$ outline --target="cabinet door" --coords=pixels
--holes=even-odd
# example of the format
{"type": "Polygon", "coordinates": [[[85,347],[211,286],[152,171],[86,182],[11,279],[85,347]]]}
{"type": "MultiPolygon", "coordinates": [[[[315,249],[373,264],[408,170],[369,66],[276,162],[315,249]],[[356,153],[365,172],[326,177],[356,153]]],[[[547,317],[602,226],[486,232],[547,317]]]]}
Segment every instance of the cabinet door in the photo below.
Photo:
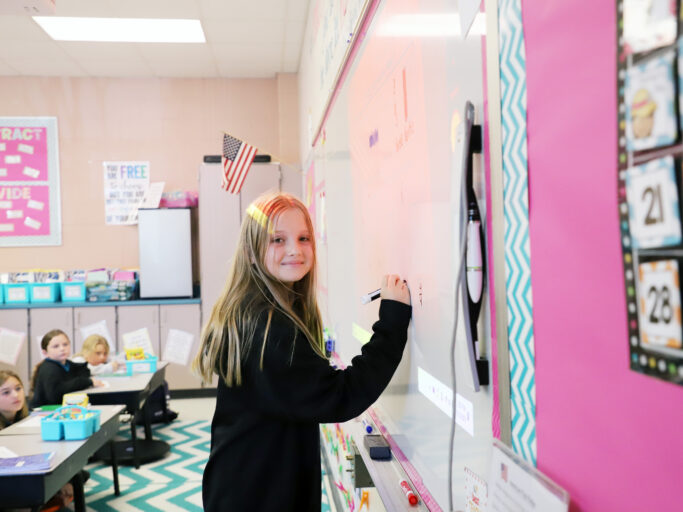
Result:
{"type": "Polygon", "coordinates": [[[24,335],[24,342],[21,348],[17,359],[16,364],[12,365],[4,363],[0,363],[0,370],[10,370],[18,374],[22,380],[28,396],[29,388],[30,369],[29,362],[28,325],[28,309],[8,309],[6,310],[0,310],[0,328],[2,328],[21,333],[24,335]]]}
{"type": "Polygon", "coordinates": [[[59,307],[57,308],[33,308],[29,310],[30,325],[29,332],[29,353],[31,369],[43,359],[42,351],[40,343],[44,335],[48,332],[55,329],[59,329],[65,332],[72,343],[71,350],[72,356],[76,351],[74,344],[73,313],[73,308],[67,307],[59,307]]]}
{"type": "Polygon", "coordinates": [[[156,356],[160,356],[159,331],[159,305],[143,305],[141,306],[121,306],[117,307],[117,332],[118,330],[117,343],[118,351],[120,352],[124,350],[123,335],[143,328],[147,329],[154,352],[156,356]]]}
{"type": "Polygon", "coordinates": [[[113,306],[105,307],[79,307],[73,308],[74,314],[74,353],[80,351],[84,338],[83,333],[92,332],[95,328],[97,333],[105,336],[112,350],[118,351],[118,348],[114,348],[116,344],[116,337],[117,333],[116,326],[116,308],[113,306]],[[102,324],[97,326],[94,324],[102,324]]]}
{"type": "Polygon", "coordinates": [[[193,375],[190,370],[191,362],[198,350],[200,329],[200,304],[184,304],[180,305],[160,305],[161,358],[166,361],[169,330],[174,329],[192,336],[192,344],[186,365],[171,362],[166,369],[166,377],[170,389],[196,389],[201,388],[201,380],[193,375]]]}

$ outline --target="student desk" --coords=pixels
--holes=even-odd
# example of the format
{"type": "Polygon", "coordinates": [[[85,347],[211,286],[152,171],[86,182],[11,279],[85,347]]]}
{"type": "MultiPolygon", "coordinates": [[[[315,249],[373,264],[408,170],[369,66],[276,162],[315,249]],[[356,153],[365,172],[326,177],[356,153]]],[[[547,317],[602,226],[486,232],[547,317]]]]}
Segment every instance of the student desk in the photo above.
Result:
{"type": "Polygon", "coordinates": [[[115,495],[119,496],[118,468],[112,441],[118,432],[119,424],[119,415],[125,407],[119,405],[96,407],[101,411],[101,425],[99,430],[84,440],[70,441],[43,441],[40,432],[40,426],[27,426],[27,423],[34,425],[36,416],[31,416],[0,431],[0,445],[5,446],[18,455],[28,455],[47,452],[55,452],[51,462],[51,467],[48,471],[13,475],[0,475],[0,487],[1,507],[6,508],[30,507],[36,511],[74,477],[74,506],[76,512],[85,512],[85,502],[80,472],[94,453],[108,442],[112,448],[112,466],[115,495]]]}
{"type": "MultiPolygon", "coordinates": [[[[120,376],[115,374],[98,376],[96,377],[108,384],[104,387],[90,388],[85,391],[88,395],[90,403],[94,405],[117,404],[125,405],[126,410],[131,416],[131,441],[119,441],[115,443],[116,455],[119,462],[133,462],[137,470],[141,463],[149,462],[163,458],[170,449],[168,443],[158,440],[153,440],[149,414],[146,402],[151,393],[164,384],[167,362],[159,361],[155,373],[140,373],[129,376],[122,374],[120,376]],[[136,431],[136,412],[143,410],[145,439],[138,441],[136,431]]],[[[108,459],[106,453],[101,453],[100,456],[106,463],[108,459]]]]}

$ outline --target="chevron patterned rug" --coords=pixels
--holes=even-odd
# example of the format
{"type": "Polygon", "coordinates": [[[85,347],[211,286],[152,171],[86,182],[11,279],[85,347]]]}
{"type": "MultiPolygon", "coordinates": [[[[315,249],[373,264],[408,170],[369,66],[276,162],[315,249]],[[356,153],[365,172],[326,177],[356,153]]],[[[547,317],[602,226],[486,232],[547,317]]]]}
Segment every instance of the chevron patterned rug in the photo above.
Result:
{"type": "MultiPolygon", "coordinates": [[[[177,420],[169,424],[153,425],[154,438],[168,442],[171,447],[169,455],[161,460],[143,465],[137,470],[131,466],[119,466],[120,497],[114,495],[111,467],[100,463],[91,464],[86,467],[91,476],[85,486],[85,497],[88,512],[133,512],[137,511],[154,512],[202,512],[201,488],[203,471],[208,458],[210,447],[210,421],[181,421],[177,420]]],[[[327,478],[323,475],[321,512],[335,512],[328,498],[329,489],[327,478]]],[[[130,439],[130,424],[122,424],[119,433],[120,439],[130,439]]]]}

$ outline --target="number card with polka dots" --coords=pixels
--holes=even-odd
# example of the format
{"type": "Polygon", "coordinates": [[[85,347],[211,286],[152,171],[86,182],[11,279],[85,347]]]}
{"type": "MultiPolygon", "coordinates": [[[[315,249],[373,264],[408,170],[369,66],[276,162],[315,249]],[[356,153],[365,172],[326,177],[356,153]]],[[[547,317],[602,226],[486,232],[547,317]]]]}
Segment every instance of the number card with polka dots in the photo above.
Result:
{"type": "Polygon", "coordinates": [[[681,244],[681,224],[680,220],[678,191],[674,171],[674,160],[672,156],[668,156],[628,169],[626,176],[626,192],[629,209],[629,221],[633,248],[642,248],[665,247],[681,244]]]}
{"type": "Polygon", "coordinates": [[[667,351],[674,350],[680,350],[683,346],[682,338],[681,305],[678,262],[673,259],[668,259],[639,264],[638,289],[638,295],[641,343],[644,348],[667,351]]]}

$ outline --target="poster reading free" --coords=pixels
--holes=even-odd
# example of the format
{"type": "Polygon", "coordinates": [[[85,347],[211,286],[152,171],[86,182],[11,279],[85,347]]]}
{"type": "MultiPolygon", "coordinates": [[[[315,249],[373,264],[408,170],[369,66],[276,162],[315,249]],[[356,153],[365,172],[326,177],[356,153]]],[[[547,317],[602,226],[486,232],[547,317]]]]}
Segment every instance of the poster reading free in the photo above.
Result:
{"type": "Polygon", "coordinates": [[[57,140],[57,118],[45,117],[17,118],[0,117],[0,246],[61,245],[61,222],[59,192],[59,164],[57,140]]]}

